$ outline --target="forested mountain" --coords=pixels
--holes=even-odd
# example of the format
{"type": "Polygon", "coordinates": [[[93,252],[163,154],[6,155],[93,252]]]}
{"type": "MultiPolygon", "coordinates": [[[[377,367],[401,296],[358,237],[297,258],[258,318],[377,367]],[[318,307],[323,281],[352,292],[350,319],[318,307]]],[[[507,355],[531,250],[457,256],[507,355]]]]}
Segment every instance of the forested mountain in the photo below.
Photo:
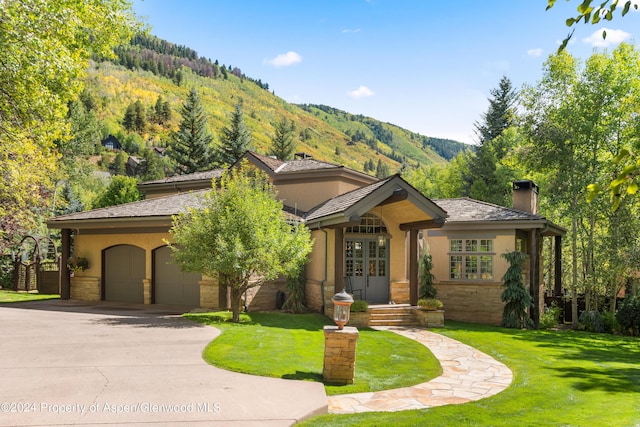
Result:
{"type": "Polygon", "coordinates": [[[214,137],[214,143],[219,141],[220,132],[228,123],[237,103],[242,102],[248,127],[252,135],[253,149],[261,153],[270,154],[275,123],[285,118],[295,125],[297,151],[303,151],[323,160],[343,164],[353,169],[371,171],[370,165],[380,163],[392,174],[403,167],[443,163],[468,146],[458,142],[427,137],[372,118],[354,115],[330,107],[310,105],[300,106],[288,103],[270,92],[268,84],[247,76],[238,68],[199,56],[194,50],[148,35],[138,35],[132,39],[129,45],[119,47],[115,50],[117,57],[113,62],[99,60],[95,58],[89,71],[84,98],[95,105],[96,116],[102,121],[105,134],[114,134],[125,140],[129,152],[151,146],[167,146],[179,121],[180,109],[191,87],[197,88],[208,117],[208,126],[214,137]],[[160,96],[169,115],[158,121],[156,111],[160,96]],[[136,119],[130,115],[137,109],[146,118],[137,125],[126,126],[136,119]]]}

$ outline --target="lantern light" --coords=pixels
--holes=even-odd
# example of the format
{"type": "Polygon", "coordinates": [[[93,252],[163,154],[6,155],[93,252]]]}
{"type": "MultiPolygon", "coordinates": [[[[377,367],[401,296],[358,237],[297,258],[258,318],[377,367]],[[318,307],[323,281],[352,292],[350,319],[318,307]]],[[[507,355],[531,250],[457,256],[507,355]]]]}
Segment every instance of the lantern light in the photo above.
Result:
{"type": "Polygon", "coordinates": [[[350,306],[354,301],[351,295],[350,295],[343,289],[342,291],[336,294],[332,298],[334,305],[334,314],[333,318],[338,327],[341,331],[349,320],[350,314],[350,306]]]}

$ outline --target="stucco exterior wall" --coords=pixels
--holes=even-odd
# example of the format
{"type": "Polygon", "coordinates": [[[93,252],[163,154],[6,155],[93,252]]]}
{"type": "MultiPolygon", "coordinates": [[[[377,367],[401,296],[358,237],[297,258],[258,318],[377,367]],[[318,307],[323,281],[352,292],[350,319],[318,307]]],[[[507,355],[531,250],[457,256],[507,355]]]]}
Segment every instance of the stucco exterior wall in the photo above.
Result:
{"type": "Polygon", "coordinates": [[[432,271],[435,277],[435,286],[437,290],[437,298],[443,302],[447,319],[490,324],[501,324],[504,305],[501,300],[502,286],[501,280],[508,267],[508,262],[500,255],[515,250],[515,230],[470,230],[466,232],[458,231],[446,231],[446,225],[440,230],[428,230],[426,236],[434,267],[432,271]],[[465,238],[493,239],[493,280],[487,281],[473,280],[454,280],[449,277],[449,272],[450,239],[467,239],[465,238]]]}
{"type": "Polygon", "coordinates": [[[75,246],[74,255],[87,258],[90,267],[82,272],[75,273],[78,277],[89,276],[98,277],[102,278],[102,250],[117,245],[124,244],[133,245],[144,249],[146,253],[145,262],[145,277],[150,280],[152,276],[152,250],[165,245],[164,240],[170,238],[169,232],[163,233],[108,234],[79,234],[75,236],[74,244],[75,246]]]}
{"type": "Polygon", "coordinates": [[[302,211],[308,211],[325,201],[337,195],[348,192],[360,187],[363,184],[357,185],[354,183],[340,181],[334,178],[330,180],[326,179],[313,182],[299,180],[294,183],[277,182],[278,199],[282,200],[285,205],[296,208],[302,211]]]}

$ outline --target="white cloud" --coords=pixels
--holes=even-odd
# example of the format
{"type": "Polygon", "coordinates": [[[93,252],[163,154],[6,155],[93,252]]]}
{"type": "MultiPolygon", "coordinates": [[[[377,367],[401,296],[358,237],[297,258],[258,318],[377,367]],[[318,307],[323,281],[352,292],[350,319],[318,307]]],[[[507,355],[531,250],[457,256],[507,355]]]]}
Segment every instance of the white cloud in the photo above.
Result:
{"type": "Polygon", "coordinates": [[[606,28],[602,28],[602,29],[594,31],[590,36],[582,40],[584,43],[589,44],[593,47],[607,47],[618,44],[630,38],[630,34],[622,30],[614,30],[606,28]],[[602,38],[603,31],[606,31],[606,39],[602,38]]]}
{"type": "Polygon", "coordinates": [[[534,48],[536,49],[531,49],[527,51],[527,55],[531,57],[539,57],[542,55],[543,51],[543,49],[539,48],[534,48]]]}
{"type": "Polygon", "coordinates": [[[346,29],[342,30],[342,33],[357,33],[361,32],[361,29],[359,28],[355,29],[346,29]]]}
{"type": "Polygon", "coordinates": [[[347,95],[352,98],[357,99],[373,96],[375,94],[372,90],[365,86],[361,85],[358,89],[348,92],[347,95]]]}
{"type": "Polygon", "coordinates": [[[302,57],[297,53],[293,51],[289,51],[289,52],[282,54],[277,55],[275,58],[269,60],[265,60],[265,62],[270,64],[276,67],[281,67],[293,65],[302,61],[302,57]]]}

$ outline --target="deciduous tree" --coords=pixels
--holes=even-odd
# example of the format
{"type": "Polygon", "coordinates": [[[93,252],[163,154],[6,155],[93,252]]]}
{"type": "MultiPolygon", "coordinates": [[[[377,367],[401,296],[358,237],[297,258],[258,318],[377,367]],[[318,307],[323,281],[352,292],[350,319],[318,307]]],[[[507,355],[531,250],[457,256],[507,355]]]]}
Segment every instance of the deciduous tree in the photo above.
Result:
{"type": "Polygon", "coordinates": [[[277,200],[273,189],[265,175],[244,163],[225,172],[220,180],[219,190],[214,189],[204,196],[202,207],[193,209],[174,217],[174,226],[170,229],[175,258],[185,271],[201,272],[211,277],[218,277],[220,285],[231,288],[232,317],[234,322],[238,322],[242,295],[247,289],[261,285],[282,275],[294,275],[306,261],[312,246],[309,230],[302,224],[291,224],[286,219],[282,203],[277,200]]]}

